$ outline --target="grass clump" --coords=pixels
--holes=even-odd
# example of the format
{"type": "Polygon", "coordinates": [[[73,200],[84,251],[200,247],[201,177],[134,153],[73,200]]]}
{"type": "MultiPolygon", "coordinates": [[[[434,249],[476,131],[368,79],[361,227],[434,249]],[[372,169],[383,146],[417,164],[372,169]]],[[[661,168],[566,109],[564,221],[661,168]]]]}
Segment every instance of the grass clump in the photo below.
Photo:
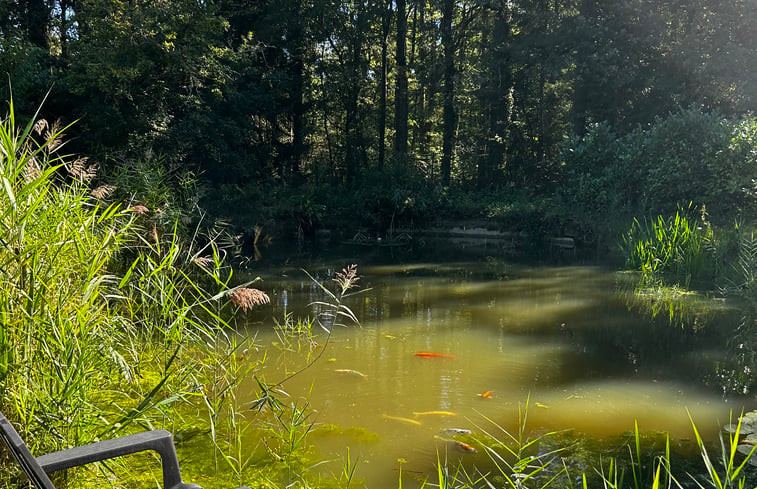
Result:
{"type": "Polygon", "coordinates": [[[627,267],[641,271],[641,283],[645,286],[656,286],[665,284],[675,284],[688,288],[693,280],[702,279],[712,271],[709,269],[711,248],[707,245],[713,242],[713,233],[703,209],[698,219],[691,218],[691,208],[685,209],[679,208],[673,217],[658,216],[653,220],[641,222],[635,219],[631,228],[623,237],[623,248],[626,254],[627,267]]]}
{"type": "MultiPolygon", "coordinates": [[[[0,408],[15,424],[34,453],[44,453],[161,425],[171,429],[189,405],[202,406],[195,401],[200,397],[227,417],[230,403],[220,407],[218,399],[230,399],[229,391],[246,372],[243,368],[221,360],[230,358],[239,346],[226,332],[233,317],[234,297],[248,298],[239,307],[263,304],[264,293],[247,288],[247,283],[232,288],[232,270],[225,266],[221,231],[182,237],[176,228],[156,227],[155,211],[133,199],[126,205],[111,200],[114,193],[107,183],[92,190],[90,184],[96,175],[96,165],[64,153],[63,128],[35,118],[25,125],[18,125],[11,101],[8,112],[0,121],[0,408]]],[[[0,453],[0,487],[16,483],[18,475],[0,453]]],[[[63,488],[66,474],[58,474],[58,482],[63,488]]]]}

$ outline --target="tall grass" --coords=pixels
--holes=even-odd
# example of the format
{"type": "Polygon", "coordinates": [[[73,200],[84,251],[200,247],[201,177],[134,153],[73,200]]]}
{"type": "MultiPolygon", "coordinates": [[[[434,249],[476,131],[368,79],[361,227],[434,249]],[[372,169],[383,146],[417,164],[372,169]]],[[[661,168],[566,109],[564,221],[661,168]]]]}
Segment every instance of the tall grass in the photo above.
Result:
{"type": "MultiPolygon", "coordinates": [[[[225,332],[234,316],[229,300],[250,291],[244,284],[231,288],[232,270],[225,266],[221,232],[217,231],[180,237],[176,227],[166,229],[155,226],[155,211],[134,201],[129,207],[109,201],[107,186],[89,190],[97,168],[83,159],[64,154],[63,129],[40,119],[18,125],[11,100],[6,117],[0,120],[0,408],[13,421],[35,454],[87,443],[123,431],[169,423],[180,418],[179,401],[194,402],[206,386],[217,383],[219,367],[225,369],[223,377],[231,385],[245,374],[218,351],[218,345],[235,343],[225,332]]],[[[0,487],[15,477],[13,470],[0,470],[0,487]]]]}
{"type": "Polygon", "coordinates": [[[688,209],[680,208],[673,217],[658,216],[654,219],[646,221],[635,220],[631,228],[623,237],[623,248],[627,257],[627,266],[641,272],[642,286],[679,285],[687,288],[691,285],[692,279],[702,279],[713,271],[707,268],[714,263],[709,257],[710,249],[708,245],[713,241],[713,233],[703,214],[697,219],[691,217],[692,211],[690,205],[688,209]]]}
{"type": "Polygon", "coordinates": [[[47,127],[46,123],[32,121],[22,127],[17,126],[11,101],[8,115],[0,123],[0,263],[0,336],[4,345],[0,368],[0,404],[10,417],[20,422],[21,430],[33,447],[58,448],[66,444],[90,441],[99,413],[93,408],[90,393],[94,387],[106,383],[116,370],[114,337],[107,332],[112,326],[105,297],[118,281],[106,270],[110,260],[121,248],[134,220],[114,206],[102,206],[89,196],[85,180],[70,170],[77,162],[62,154],[62,131],[47,127]]]}

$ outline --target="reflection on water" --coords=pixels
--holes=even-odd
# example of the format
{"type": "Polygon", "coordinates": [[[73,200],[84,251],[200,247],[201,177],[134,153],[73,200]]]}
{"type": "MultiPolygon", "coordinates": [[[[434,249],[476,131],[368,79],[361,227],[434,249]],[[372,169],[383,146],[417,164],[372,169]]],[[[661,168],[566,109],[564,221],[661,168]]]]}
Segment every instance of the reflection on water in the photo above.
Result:
{"type": "MultiPolygon", "coordinates": [[[[712,435],[730,413],[753,408],[745,398],[725,397],[715,375],[727,354],[728,324],[696,331],[673,327],[630,311],[616,293],[614,273],[600,268],[573,266],[522,266],[489,259],[462,263],[418,263],[394,265],[360,265],[361,287],[371,289],[348,300],[347,304],[361,320],[362,327],[336,328],[320,360],[288,382],[284,389],[295,398],[306,396],[317,413],[318,427],[310,437],[323,458],[343,460],[349,447],[351,456],[362,460],[357,474],[369,481],[368,487],[396,487],[400,459],[403,473],[430,473],[439,451],[449,447],[440,432],[449,428],[470,429],[477,433],[492,428],[488,419],[510,430],[516,427],[519,405],[530,399],[528,426],[535,430],[571,430],[593,436],[609,436],[633,429],[635,419],[642,430],[667,430],[674,439],[692,436],[687,408],[702,431],[712,435]],[[415,352],[439,352],[453,357],[423,358],[415,352]]],[[[299,270],[256,271],[265,279],[260,286],[270,294],[274,308],[248,327],[259,343],[273,342],[272,317],[282,318],[286,310],[301,315],[314,314],[307,305],[323,298],[323,293],[299,270]]],[[[270,381],[278,380],[308,362],[302,353],[269,349],[264,375],[270,381]]],[[[308,271],[326,282],[345,262],[311,266],[308,271]]],[[[485,455],[456,454],[484,464],[485,455]]],[[[254,397],[254,384],[242,388],[254,397]]],[[[338,461],[330,470],[340,471],[338,461]]]]}

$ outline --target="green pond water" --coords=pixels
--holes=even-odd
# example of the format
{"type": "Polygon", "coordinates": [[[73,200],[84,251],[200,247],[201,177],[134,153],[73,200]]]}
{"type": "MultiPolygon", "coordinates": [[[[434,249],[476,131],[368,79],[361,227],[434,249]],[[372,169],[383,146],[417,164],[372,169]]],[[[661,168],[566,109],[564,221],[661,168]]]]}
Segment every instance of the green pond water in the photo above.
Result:
{"type": "MultiPolygon", "coordinates": [[[[292,311],[296,317],[315,314],[311,303],[325,298],[301,268],[330,286],[334,273],[350,263],[357,263],[361,289],[371,289],[345,301],[360,320],[361,326],[334,327],[329,343],[321,330],[311,356],[326,348],[317,362],[282,386],[292,401],[307,399],[314,412],[315,427],[308,439],[321,459],[333,461],[312,470],[327,474],[340,472],[345,458],[359,459],[357,474],[370,488],[397,487],[399,467],[410,480],[403,480],[403,487],[412,487],[412,479],[434,473],[437,456],[463,460],[471,466],[486,466],[488,458],[480,448],[477,454],[463,453],[439,434],[450,427],[502,435],[497,426],[517,432],[518,410],[529,398],[528,427],[536,433],[570,429],[575,436],[605,439],[633,430],[635,419],[642,431],[667,431],[675,446],[685,446],[693,436],[688,411],[706,437],[717,438],[718,426],[728,422],[730,412],[754,409],[752,352],[737,313],[723,312],[696,328],[669,324],[668,318],[654,318],[629,308],[620,292],[618,275],[612,267],[578,263],[573,257],[513,258],[483,250],[476,253],[446,248],[445,253],[344,249],[338,258],[322,258],[315,254],[255,264],[249,272],[263,279],[255,285],[269,293],[272,304],[253,313],[246,330],[267,357],[263,372],[267,382],[276,382],[307,363],[307,348],[287,350],[269,346],[279,341],[273,331],[274,319],[292,311]],[[450,357],[422,358],[416,352],[438,352],[450,357]]],[[[258,395],[253,379],[245,379],[241,390],[252,400],[258,395]]]]}

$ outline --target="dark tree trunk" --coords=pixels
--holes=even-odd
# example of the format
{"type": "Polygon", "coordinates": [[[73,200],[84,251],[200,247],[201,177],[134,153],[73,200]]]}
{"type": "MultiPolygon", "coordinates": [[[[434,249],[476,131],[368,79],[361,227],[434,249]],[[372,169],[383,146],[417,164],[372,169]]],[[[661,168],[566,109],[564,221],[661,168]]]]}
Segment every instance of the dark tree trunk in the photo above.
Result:
{"type": "Polygon", "coordinates": [[[365,21],[364,6],[361,4],[356,6],[357,10],[354,17],[355,33],[349,63],[349,76],[345,120],[346,149],[345,154],[345,167],[347,171],[347,180],[352,181],[359,173],[362,162],[363,151],[361,151],[362,141],[362,134],[360,130],[360,119],[358,115],[359,106],[358,102],[363,75],[362,64],[362,54],[364,39],[364,34],[366,30],[365,21]]]}
{"type": "Polygon", "coordinates": [[[408,159],[408,88],[406,50],[407,25],[406,12],[406,0],[396,0],[397,9],[396,30],[396,61],[397,67],[396,82],[395,105],[395,139],[394,150],[397,163],[401,166],[406,166],[408,159]]]}
{"type": "Polygon", "coordinates": [[[68,20],[67,16],[69,7],[69,4],[67,0],[60,0],[60,17],[59,15],[60,23],[60,43],[61,57],[66,57],[67,52],[68,36],[68,20]]]}
{"type": "MultiPolygon", "coordinates": [[[[587,52],[577,58],[575,73],[573,97],[573,104],[571,117],[575,134],[581,136],[585,135],[590,107],[590,83],[589,76],[590,68],[588,65],[591,53],[587,52]]],[[[596,17],[596,0],[581,0],[579,8],[579,16],[585,22],[590,22],[596,17]]],[[[587,32],[579,32],[580,39],[586,36],[587,32]]]]}
{"type": "Polygon", "coordinates": [[[456,118],[454,103],[454,79],[455,73],[454,58],[455,50],[452,35],[452,18],[454,14],[454,0],[444,0],[442,15],[441,34],[444,51],[444,78],[443,101],[443,123],[441,177],[443,186],[449,186],[451,177],[451,167],[454,145],[456,118]]]}
{"type": "Polygon", "coordinates": [[[43,0],[26,0],[26,17],[25,21],[28,39],[32,44],[49,51],[48,33],[49,17],[49,11],[43,0]]]}
{"type": "Polygon", "coordinates": [[[381,61],[381,71],[379,79],[379,129],[378,168],[383,169],[385,162],[386,116],[387,118],[387,91],[388,51],[388,38],[391,20],[391,0],[387,0],[386,6],[383,10],[382,15],[381,61]]]}
{"type": "Polygon", "coordinates": [[[295,7],[292,18],[291,35],[293,54],[291,73],[292,81],[292,150],[290,158],[290,174],[295,175],[300,175],[302,160],[305,150],[304,97],[304,50],[304,34],[303,30],[301,0],[295,0],[295,7]]]}
{"type": "Polygon", "coordinates": [[[495,12],[492,22],[491,39],[491,53],[489,57],[489,85],[484,93],[484,97],[489,99],[488,107],[489,129],[486,159],[479,164],[477,179],[478,187],[483,188],[490,185],[494,181],[497,170],[505,165],[506,146],[509,135],[509,128],[512,116],[513,102],[512,97],[513,83],[510,59],[511,12],[508,2],[502,2],[495,12]]]}

